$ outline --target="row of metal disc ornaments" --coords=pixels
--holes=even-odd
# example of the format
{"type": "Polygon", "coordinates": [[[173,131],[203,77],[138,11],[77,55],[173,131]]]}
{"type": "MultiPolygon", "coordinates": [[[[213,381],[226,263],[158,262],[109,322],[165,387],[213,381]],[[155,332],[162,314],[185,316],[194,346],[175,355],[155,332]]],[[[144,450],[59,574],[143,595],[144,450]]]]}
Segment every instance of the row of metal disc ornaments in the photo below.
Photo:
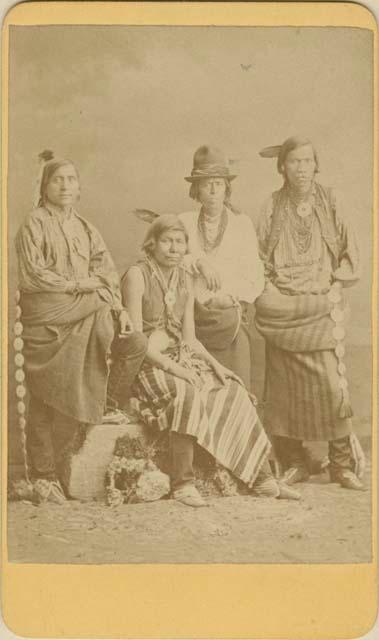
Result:
{"type": "Polygon", "coordinates": [[[20,292],[17,290],[15,298],[16,304],[16,320],[14,326],[14,340],[13,344],[15,352],[14,360],[16,369],[15,370],[17,404],[18,422],[20,433],[20,440],[23,452],[23,456],[25,469],[25,479],[29,482],[29,476],[28,472],[26,448],[26,421],[25,417],[26,409],[25,401],[26,391],[25,383],[24,360],[23,350],[24,342],[22,338],[23,328],[21,320],[22,311],[20,305],[20,292]]]}
{"type": "Polygon", "coordinates": [[[335,350],[335,354],[337,358],[337,370],[339,377],[339,386],[341,390],[342,400],[340,414],[339,418],[351,417],[350,399],[348,388],[348,382],[345,376],[346,372],[346,366],[343,360],[345,353],[345,347],[344,343],[345,333],[344,323],[345,319],[346,309],[343,298],[341,284],[334,282],[328,294],[328,298],[332,305],[330,315],[334,323],[332,334],[336,342],[335,350]]]}

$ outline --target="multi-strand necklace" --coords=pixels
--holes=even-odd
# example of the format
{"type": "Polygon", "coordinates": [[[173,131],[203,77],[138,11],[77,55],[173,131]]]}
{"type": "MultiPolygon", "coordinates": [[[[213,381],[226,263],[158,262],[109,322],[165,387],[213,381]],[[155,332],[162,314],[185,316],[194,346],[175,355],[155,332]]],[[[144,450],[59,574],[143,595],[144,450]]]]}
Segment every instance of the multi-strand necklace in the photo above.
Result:
{"type": "Polygon", "coordinates": [[[288,190],[288,194],[290,203],[290,214],[289,218],[290,226],[290,232],[298,251],[303,254],[309,251],[312,239],[313,226],[315,218],[314,213],[314,197],[311,190],[305,196],[297,194],[290,190],[288,190]]]}
{"type": "Polygon", "coordinates": [[[220,215],[212,216],[207,215],[205,211],[201,209],[198,220],[198,232],[201,244],[205,253],[209,253],[217,248],[221,243],[227,226],[228,218],[226,208],[224,207],[220,215]]]}

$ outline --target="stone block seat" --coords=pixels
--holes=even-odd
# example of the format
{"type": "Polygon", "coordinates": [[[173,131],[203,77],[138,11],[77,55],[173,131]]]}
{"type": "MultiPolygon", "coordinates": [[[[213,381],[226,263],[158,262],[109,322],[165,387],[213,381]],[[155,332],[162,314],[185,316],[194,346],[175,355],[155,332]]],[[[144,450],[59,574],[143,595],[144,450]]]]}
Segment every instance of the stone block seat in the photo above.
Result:
{"type": "Polygon", "coordinates": [[[63,475],[66,487],[71,497],[81,501],[88,501],[95,500],[104,501],[106,497],[105,478],[108,466],[111,461],[115,449],[116,441],[123,436],[146,438],[146,427],[139,422],[130,422],[126,421],[119,424],[102,424],[87,426],[84,432],[78,436],[78,441],[64,463],[63,475]]]}
{"type": "MultiPolygon", "coordinates": [[[[168,495],[170,490],[169,475],[168,433],[153,434],[135,418],[125,417],[125,421],[118,423],[110,423],[87,426],[79,431],[69,451],[65,453],[60,475],[67,492],[71,498],[85,502],[94,500],[104,502],[112,506],[117,506],[123,502],[136,502],[157,500],[168,495]]],[[[195,481],[200,492],[206,496],[221,496],[236,495],[241,489],[244,494],[246,490],[226,469],[219,467],[211,456],[199,447],[196,447],[194,465],[195,481]]]]}

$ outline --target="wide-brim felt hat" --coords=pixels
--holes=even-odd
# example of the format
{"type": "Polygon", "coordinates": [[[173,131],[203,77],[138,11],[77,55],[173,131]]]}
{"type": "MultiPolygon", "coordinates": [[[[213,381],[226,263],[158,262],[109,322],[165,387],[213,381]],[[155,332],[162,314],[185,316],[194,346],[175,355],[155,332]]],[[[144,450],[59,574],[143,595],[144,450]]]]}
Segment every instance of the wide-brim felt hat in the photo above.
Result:
{"type": "Polygon", "coordinates": [[[204,145],[198,148],[195,153],[193,159],[193,168],[190,176],[185,177],[185,181],[192,182],[204,178],[225,178],[229,180],[235,179],[238,175],[230,173],[229,163],[222,151],[217,148],[204,145]]]}

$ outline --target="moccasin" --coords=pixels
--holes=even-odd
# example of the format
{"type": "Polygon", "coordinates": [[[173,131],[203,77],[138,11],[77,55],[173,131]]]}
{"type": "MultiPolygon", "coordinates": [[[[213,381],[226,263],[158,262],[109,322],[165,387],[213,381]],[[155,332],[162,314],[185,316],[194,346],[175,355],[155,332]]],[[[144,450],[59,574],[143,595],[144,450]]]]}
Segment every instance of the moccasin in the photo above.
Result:
{"type": "Polygon", "coordinates": [[[174,499],[188,506],[195,507],[203,507],[207,506],[207,504],[193,484],[188,484],[173,491],[172,495],[174,499]]]}
{"type": "Polygon", "coordinates": [[[283,477],[284,482],[288,485],[292,485],[300,482],[304,482],[308,481],[310,476],[307,470],[301,467],[291,467],[284,472],[283,477]]]}
{"type": "Polygon", "coordinates": [[[60,484],[58,481],[53,481],[41,478],[40,478],[35,481],[33,488],[33,498],[35,502],[39,504],[47,502],[52,502],[58,504],[64,504],[67,500],[60,484]]]}
{"type": "Polygon", "coordinates": [[[353,471],[349,470],[342,470],[331,476],[332,481],[337,482],[344,488],[352,490],[362,491],[366,491],[366,488],[353,471]]]}

